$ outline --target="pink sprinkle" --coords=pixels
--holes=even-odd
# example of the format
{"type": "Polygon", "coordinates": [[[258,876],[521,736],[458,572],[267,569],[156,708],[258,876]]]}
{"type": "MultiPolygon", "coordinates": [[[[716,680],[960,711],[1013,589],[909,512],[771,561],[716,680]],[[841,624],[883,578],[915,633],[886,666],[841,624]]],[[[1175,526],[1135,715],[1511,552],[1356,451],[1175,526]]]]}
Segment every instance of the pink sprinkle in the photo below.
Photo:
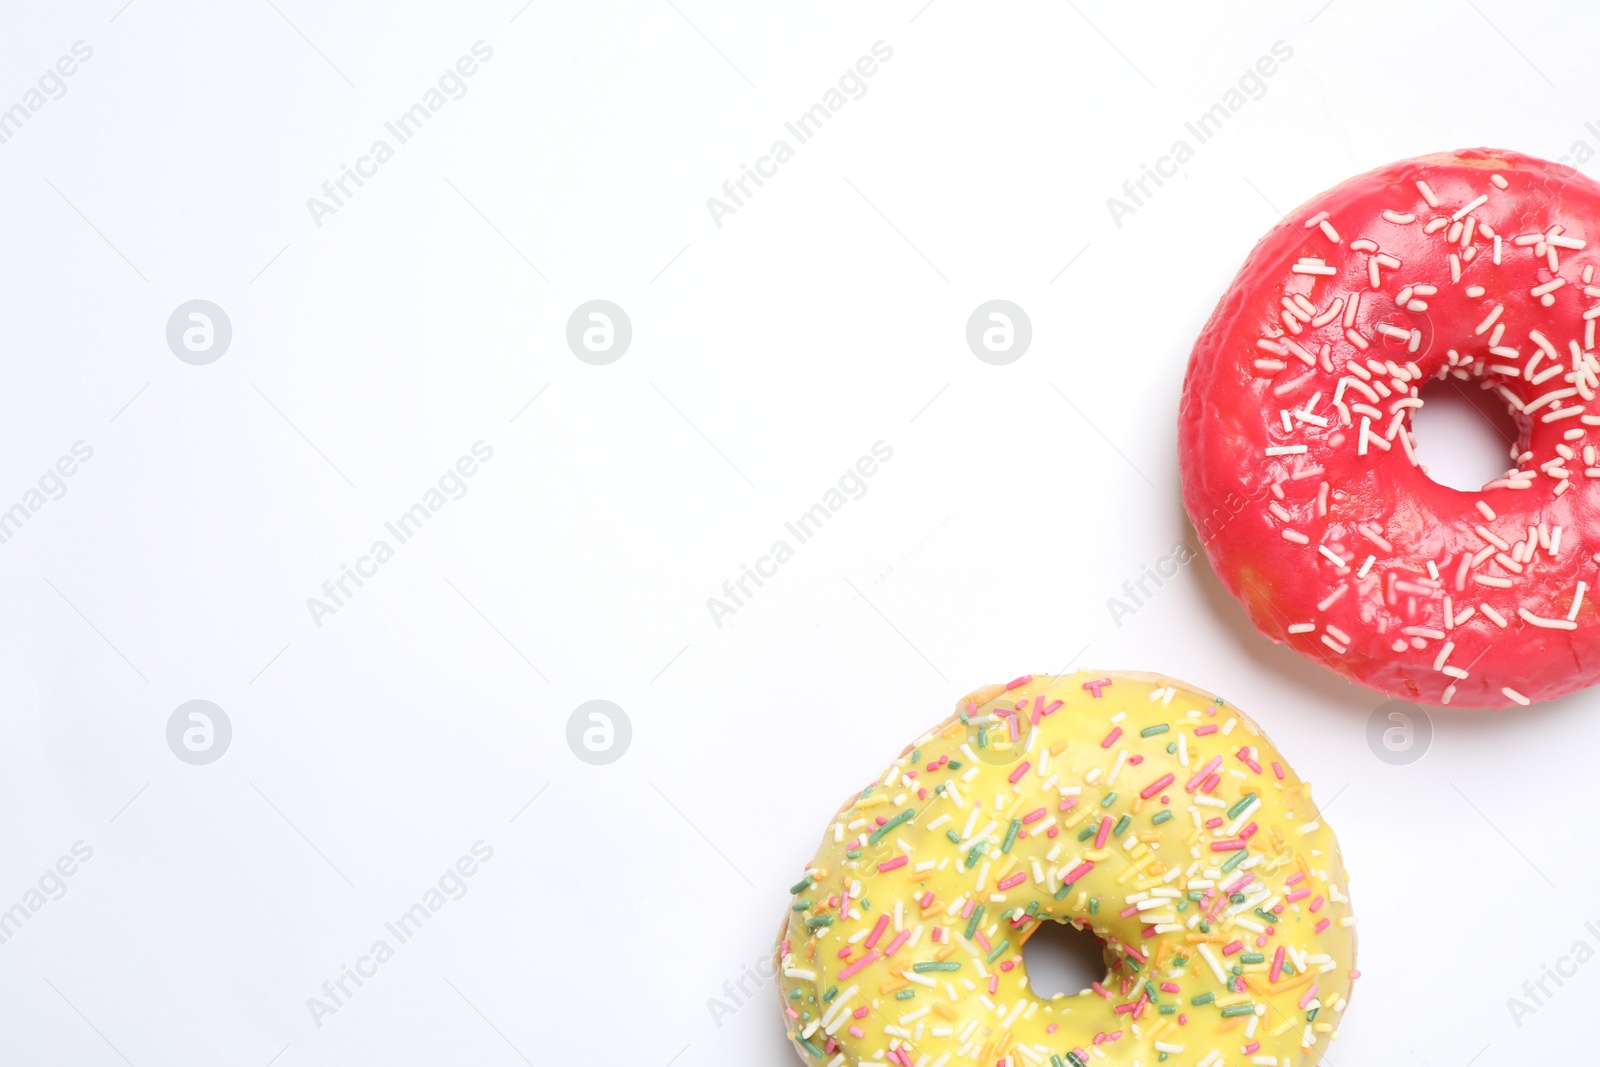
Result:
{"type": "Polygon", "coordinates": [[[1179,1025],[1186,1025],[1188,1020],[1186,1013],[1180,1013],[1177,1017],[1179,1025]]]}
{"type": "Polygon", "coordinates": [[[1031,766],[1030,761],[1024,760],[1018,766],[1008,777],[1008,781],[1012,784],[1016,784],[1031,766]]]}
{"type": "Polygon", "coordinates": [[[1226,956],[1240,952],[1243,948],[1242,942],[1235,940],[1224,946],[1223,953],[1226,956]]]}
{"type": "Polygon", "coordinates": [[[1310,911],[1314,913],[1320,910],[1325,902],[1324,898],[1319,895],[1314,898],[1309,906],[1310,911]]]}
{"type": "Polygon", "coordinates": [[[1215,723],[1209,723],[1196,728],[1194,732],[1195,736],[1207,736],[1217,732],[1219,728],[1215,723]]]}
{"type": "Polygon", "coordinates": [[[1011,959],[1000,963],[1000,970],[1003,972],[1008,972],[1014,968],[1015,964],[1011,959]]]}
{"type": "Polygon", "coordinates": [[[1113,822],[1109,816],[1105,816],[1102,820],[1101,824],[1095,838],[1095,849],[1103,848],[1113,826],[1113,822]]]}
{"type": "Polygon", "coordinates": [[[992,995],[996,994],[998,989],[998,974],[991,974],[989,978],[988,989],[989,993],[992,995]]]}
{"type": "Polygon", "coordinates": [[[1201,786],[1200,792],[1206,794],[1210,794],[1220,782],[1220,774],[1212,773],[1201,786]]]}
{"type": "Polygon", "coordinates": [[[799,1017],[797,1012],[785,1005],[785,1013],[789,1018],[797,1020],[799,1017]]]}
{"type": "Polygon", "coordinates": [[[1020,734],[1018,717],[1014,714],[1006,717],[1009,740],[1014,741],[1018,740],[1020,734]]]}
{"type": "Polygon", "coordinates": [[[1048,1034],[1054,1034],[1059,1029],[1058,1024],[1052,1023],[1046,1026],[1045,1031],[1048,1034]]]}
{"type": "Polygon", "coordinates": [[[1285,773],[1279,762],[1274,761],[1270,764],[1276,776],[1279,780],[1285,780],[1285,773]]]}
{"type": "Polygon", "coordinates": [[[1317,934],[1321,934],[1323,932],[1329,927],[1331,921],[1327,918],[1323,918],[1315,925],[1314,929],[1317,934]]]}
{"type": "Polygon", "coordinates": [[[1139,910],[1136,904],[1134,905],[1130,905],[1118,914],[1120,918],[1129,918],[1135,915],[1137,915],[1139,910]]]}
{"type": "Polygon", "coordinates": [[[1224,895],[1230,896],[1249,884],[1254,881],[1254,872],[1247,872],[1222,891],[1224,895]]]}
{"type": "Polygon", "coordinates": [[[878,816],[874,818],[877,826],[881,826],[887,822],[887,818],[882,816],[878,816]]]}
{"type": "Polygon", "coordinates": [[[873,949],[885,931],[890,921],[889,914],[880,914],[872,931],[863,943],[868,950],[873,949]]]}
{"type": "Polygon", "coordinates": [[[1247,1055],[1256,1053],[1260,1048],[1260,1043],[1256,1041],[1252,1041],[1245,1045],[1243,1051],[1247,1055]]]}
{"type": "Polygon", "coordinates": [[[1286,880],[1285,885],[1291,887],[1295,885],[1305,877],[1301,872],[1297,872],[1286,880]]]}
{"type": "Polygon", "coordinates": [[[1112,995],[1099,981],[1092,981],[1090,987],[1092,991],[1108,999],[1112,999],[1112,995]]]}
{"type": "Polygon", "coordinates": [[[1140,792],[1141,798],[1148,800],[1175,781],[1175,776],[1168,772],[1140,792]]]}
{"type": "Polygon", "coordinates": [[[1207,828],[1214,829],[1224,824],[1224,820],[1219,816],[1206,820],[1205,825],[1207,828]]]}
{"type": "Polygon", "coordinates": [[[1058,699],[1042,709],[1040,713],[1043,716],[1049,716],[1062,707],[1064,702],[1058,699]]]}
{"type": "Polygon", "coordinates": [[[997,889],[1001,891],[1005,891],[1018,885],[1026,880],[1026,875],[1019,871],[997,883],[997,889]]]}
{"type": "Polygon", "coordinates": [[[1252,821],[1240,831],[1239,835],[1240,839],[1248,841],[1258,830],[1258,824],[1252,821]]]}
{"type": "Polygon", "coordinates": [[[974,898],[969,897],[964,904],[960,914],[961,918],[969,918],[975,907],[976,902],[974,898]]]}
{"type": "Polygon", "coordinates": [[[1059,832],[1059,827],[1051,826],[1047,832],[1047,837],[1053,839],[1057,837],[1059,832]]]}
{"type": "Polygon", "coordinates": [[[887,861],[880,862],[878,866],[879,872],[887,872],[898,868],[904,866],[908,863],[908,857],[903,854],[887,861]]]}
{"type": "Polygon", "coordinates": [[[1280,945],[1275,951],[1269,973],[1269,982],[1276,984],[1281,978],[1283,965],[1286,952],[1285,947],[1280,945]]]}
{"type": "Polygon", "coordinates": [[[1032,679],[1032,675],[1025,675],[1015,679],[1006,685],[1007,691],[1013,690],[1029,683],[1032,679]]]}
{"type": "Polygon", "coordinates": [[[1357,979],[1361,977],[1361,972],[1356,969],[1352,969],[1349,977],[1353,980],[1357,979]]]}
{"type": "Polygon", "coordinates": [[[1058,810],[1065,811],[1076,805],[1077,801],[1077,797],[1073,796],[1069,796],[1062,799],[1059,803],[1058,810]]]}
{"type": "Polygon", "coordinates": [[[930,889],[918,902],[920,908],[927,908],[932,904],[934,899],[934,893],[930,889]]]}
{"type": "Polygon", "coordinates": [[[1093,861],[1085,861],[1067,874],[1063,879],[1063,884],[1070,884],[1074,883],[1092,871],[1095,865],[1093,861]]]}
{"type": "Polygon", "coordinates": [[[1237,754],[1237,758],[1251,768],[1254,772],[1258,774],[1262,772],[1261,766],[1250,756],[1248,748],[1241,748],[1237,754]]]}
{"type": "Polygon", "coordinates": [[[1137,766],[1144,762],[1144,755],[1129,755],[1128,762],[1130,766],[1137,766]]]}
{"type": "Polygon", "coordinates": [[[1223,758],[1219,755],[1214,757],[1194,776],[1186,784],[1184,789],[1188,792],[1194,792],[1198,784],[1204,781],[1206,777],[1216,770],[1221,764],[1223,758]]]}
{"type": "Polygon", "coordinates": [[[1109,749],[1117,740],[1121,736],[1123,731],[1120,726],[1114,727],[1109,734],[1102,740],[1101,745],[1102,749],[1109,749]]]}
{"type": "Polygon", "coordinates": [[[1160,984],[1159,988],[1164,992],[1171,994],[1179,993],[1181,987],[1176,983],[1169,981],[1165,981],[1160,984]]]}
{"type": "Polygon", "coordinates": [[[1044,817],[1047,813],[1047,809],[1042,807],[1022,816],[1022,820],[1024,824],[1030,824],[1044,817]]]}
{"type": "Polygon", "coordinates": [[[933,942],[938,943],[943,940],[942,935],[945,927],[935,926],[930,937],[933,942]]]}
{"type": "Polygon", "coordinates": [[[842,959],[848,959],[854,950],[855,947],[847,944],[839,950],[838,957],[842,959]]]}
{"type": "Polygon", "coordinates": [[[1319,986],[1313,983],[1298,1002],[1299,1009],[1305,1009],[1316,996],[1319,986]]]}
{"type": "Polygon", "coordinates": [[[870,951],[860,959],[842,969],[837,977],[842,980],[851,977],[880,958],[880,953],[874,949],[870,951]]]}
{"type": "Polygon", "coordinates": [[[1132,958],[1141,965],[1147,962],[1146,956],[1136,949],[1130,946],[1124,946],[1125,954],[1132,958]]]}
{"type": "Polygon", "coordinates": [[[1212,842],[1210,846],[1211,850],[1217,852],[1244,850],[1247,846],[1245,841],[1237,839],[1228,839],[1219,841],[1212,842]]]}
{"type": "Polygon", "coordinates": [[[898,950],[909,938],[911,934],[911,930],[902,930],[889,944],[884,951],[884,958],[892,957],[898,950]]]}
{"type": "Polygon", "coordinates": [[[986,952],[991,951],[992,946],[982,931],[980,930],[974,932],[974,938],[986,952]]]}
{"type": "Polygon", "coordinates": [[[847,1032],[859,1040],[865,1037],[865,1031],[856,1026],[853,1025],[847,1028],[847,1032]]]}
{"type": "Polygon", "coordinates": [[[1112,684],[1112,679],[1108,678],[1103,678],[1082,683],[1082,688],[1091,692],[1094,698],[1099,699],[1102,697],[1102,690],[1112,684]]]}
{"type": "Polygon", "coordinates": [[[1309,889],[1302,888],[1294,891],[1287,895],[1285,902],[1291,904],[1295,903],[1302,899],[1309,897],[1311,893],[1309,889]]]}
{"type": "Polygon", "coordinates": [[[851,1013],[853,1018],[858,1019],[864,1018],[868,1015],[870,1010],[868,1006],[864,1005],[857,1008],[851,1013]]]}

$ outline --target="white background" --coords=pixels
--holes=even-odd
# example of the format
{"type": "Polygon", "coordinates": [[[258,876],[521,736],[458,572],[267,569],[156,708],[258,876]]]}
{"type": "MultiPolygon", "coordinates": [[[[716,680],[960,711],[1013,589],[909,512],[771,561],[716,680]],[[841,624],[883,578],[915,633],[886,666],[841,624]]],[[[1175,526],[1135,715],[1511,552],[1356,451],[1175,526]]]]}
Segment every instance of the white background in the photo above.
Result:
{"type": "MultiPolygon", "coordinates": [[[[1588,964],[1518,1029],[1505,1003],[1600,921],[1588,778],[1600,729],[1594,693],[1514,713],[1437,712],[1424,758],[1391,766],[1368,748],[1367,718],[1382,701],[1260,640],[1200,561],[1116,626],[1106,601],[1188,535],[1176,481],[1174,417],[1189,344],[1253,241],[1285,211],[1346,176],[1409,154],[1483,144],[1563,157],[1600,117],[1594,11],[1577,4],[1110,4],[595,2],[316,5],[304,1],[8,3],[0,29],[0,109],[13,104],[79,39],[94,55],[0,150],[0,509],[12,505],[79,439],[94,455],[0,550],[0,910],[81,839],[94,855],[0,950],[0,1059],[9,1064],[779,1064],[789,1058],[771,989],[720,1019],[706,1002],[769,951],[793,882],[838,803],[978,684],[1074,665],[1163,671],[1225,695],[1258,718],[1328,806],[1351,872],[1364,972],[1328,1064],[1588,1060],[1600,965],[1588,964]],[[495,52],[455,99],[320,228],[305,205],[479,39],[495,52]],[[1145,207],[1115,227],[1104,203],[1281,39],[1294,55],[1145,207]],[[319,628],[306,605],[479,439],[495,454],[415,539],[319,628]],[[320,1027],[306,1005],[479,839],[495,854],[440,913],[320,1027]],[[720,229],[705,205],[881,39],[894,58],[720,229]],[[894,457],[721,628],[705,605],[880,439],[894,457]],[[963,338],[968,314],[994,297],[1027,309],[1033,345],[1008,367],[979,362],[963,338]],[[633,345],[609,367],[581,363],[563,341],[571,311],[597,297],[627,309],[633,345]],[[189,699],[214,700],[232,720],[232,747],[208,767],[182,763],[166,745],[167,718],[189,699]],[[221,360],[192,367],[167,350],[167,316],[194,297],[225,308],[235,336],[221,360]],[[568,715],[596,697],[626,709],[632,745],[616,763],[590,767],[568,750],[568,715]]],[[[1424,459],[1455,447],[1423,431],[1424,459]]]]}

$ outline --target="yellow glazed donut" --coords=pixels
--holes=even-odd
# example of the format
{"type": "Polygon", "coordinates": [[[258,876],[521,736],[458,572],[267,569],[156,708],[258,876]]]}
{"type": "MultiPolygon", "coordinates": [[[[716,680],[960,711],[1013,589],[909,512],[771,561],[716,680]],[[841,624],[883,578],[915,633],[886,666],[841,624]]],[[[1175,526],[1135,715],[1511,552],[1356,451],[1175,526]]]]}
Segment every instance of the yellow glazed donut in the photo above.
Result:
{"type": "Polygon", "coordinates": [[[1222,700],[1157,675],[1084,673],[1026,677],[977,691],[960,701],[956,715],[925,735],[840,811],[798,884],[777,948],[782,1004],[790,1037],[804,1062],[822,1067],[883,1063],[905,1067],[1068,1065],[1207,1067],[1314,1065],[1327,1047],[1356,977],[1354,923],[1337,842],[1317,814],[1308,789],[1249,718],[1222,700]],[[1042,999],[1031,992],[1020,948],[1047,919],[1090,930],[1105,946],[1108,975],[1082,993],[1042,999]]]}

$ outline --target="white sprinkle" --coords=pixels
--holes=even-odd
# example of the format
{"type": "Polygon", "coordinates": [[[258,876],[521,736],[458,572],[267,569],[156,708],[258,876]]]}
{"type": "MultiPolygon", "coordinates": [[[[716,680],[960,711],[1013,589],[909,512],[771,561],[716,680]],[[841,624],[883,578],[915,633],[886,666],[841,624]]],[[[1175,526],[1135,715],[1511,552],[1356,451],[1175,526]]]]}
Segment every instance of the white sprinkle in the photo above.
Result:
{"type": "Polygon", "coordinates": [[[1519,607],[1516,612],[1524,621],[1541,628],[1552,629],[1573,630],[1577,629],[1577,623],[1567,619],[1549,619],[1534,615],[1525,608],[1519,607]]]}
{"type": "Polygon", "coordinates": [[[1583,597],[1587,586],[1585,582],[1581,580],[1577,582],[1575,595],[1566,617],[1568,621],[1575,620],[1582,603],[1583,597]]]}
{"type": "Polygon", "coordinates": [[[1309,537],[1301,532],[1289,529],[1286,529],[1280,532],[1284,539],[1300,545],[1304,545],[1309,544],[1309,537]]]}
{"type": "Polygon", "coordinates": [[[1492,607],[1487,604],[1480,604],[1480,609],[1495,625],[1502,629],[1506,628],[1508,624],[1506,619],[1492,607]]]}
{"type": "Polygon", "coordinates": [[[1451,216],[1452,220],[1460,220],[1477,208],[1487,202],[1488,198],[1487,194],[1481,194],[1468,204],[1461,208],[1451,216]]]}
{"type": "Polygon", "coordinates": [[[1416,184],[1417,189],[1429,206],[1435,208],[1439,207],[1439,201],[1431,188],[1427,182],[1419,180],[1416,184]]]}
{"type": "Polygon", "coordinates": [[[1299,634],[1315,632],[1316,628],[1315,623],[1299,623],[1291,624],[1287,629],[1288,634],[1299,634]]]}
{"type": "Polygon", "coordinates": [[[1498,188],[1503,190],[1508,187],[1508,182],[1500,173],[1492,173],[1489,180],[1498,188]]]}
{"type": "Polygon", "coordinates": [[[1285,446],[1272,446],[1265,449],[1265,455],[1270,457],[1279,456],[1303,454],[1308,451],[1308,446],[1304,445],[1289,445],[1285,446]]]}
{"type": "Polygon", "coordinates": [[[1528,698],[1519,692],[1509,687],[1503,687],[1501,691],[1507,697],[1517,703],[1524,706],[1528,706],[1531,702],[1528,698]]]}

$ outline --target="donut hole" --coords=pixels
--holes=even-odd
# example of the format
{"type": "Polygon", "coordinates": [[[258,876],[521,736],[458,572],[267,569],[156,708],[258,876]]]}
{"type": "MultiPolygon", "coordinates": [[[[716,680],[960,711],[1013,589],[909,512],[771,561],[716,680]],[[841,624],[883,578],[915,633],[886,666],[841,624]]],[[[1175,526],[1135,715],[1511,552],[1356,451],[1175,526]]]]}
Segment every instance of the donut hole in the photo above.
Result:
{"type": "Polygon", "coordinates": [[[1088,930],[1080,930],[1064,922],[1043,922],[1022,948],[1023,961],[1029,980],[1029,987],[1036,996],[1046,999],[1059,994],[1074,995],[1088,990],[1091,982],[1102,981],[1108,976],[1104,942],[1088,930]]]}
{"type": "Polygon", "coordinates": [[[1422,407],[1414,410],[1412,424],[1418,460],[1428,478],[1437,484],[1460,491],[1473,492],[1502,475],[1512,464],[1511,454],[1519,433],[1506,404],[1474,383],[1462,383],[1454,379],[1433,380],[1421,390],[1422,407]]]}

